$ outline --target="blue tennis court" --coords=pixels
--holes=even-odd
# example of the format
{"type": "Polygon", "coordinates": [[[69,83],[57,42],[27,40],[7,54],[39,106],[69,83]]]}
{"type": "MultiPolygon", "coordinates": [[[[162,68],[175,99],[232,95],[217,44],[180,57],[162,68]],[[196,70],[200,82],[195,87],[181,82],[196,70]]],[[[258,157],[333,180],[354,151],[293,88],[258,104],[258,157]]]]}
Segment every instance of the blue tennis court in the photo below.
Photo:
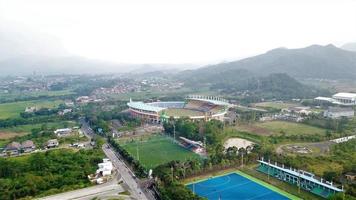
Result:
{"type": "Polygon", "coordinates": [[[290,199],[278,193],[273,191],[268,188],[240,175],[235,173],[230,174],[226,175],[209,179],[201,182],[190,184],[187,187],[190,189],[196,194],[202,197],[205,197],[210,200],[246,200],[287,200],[290,199]]]}

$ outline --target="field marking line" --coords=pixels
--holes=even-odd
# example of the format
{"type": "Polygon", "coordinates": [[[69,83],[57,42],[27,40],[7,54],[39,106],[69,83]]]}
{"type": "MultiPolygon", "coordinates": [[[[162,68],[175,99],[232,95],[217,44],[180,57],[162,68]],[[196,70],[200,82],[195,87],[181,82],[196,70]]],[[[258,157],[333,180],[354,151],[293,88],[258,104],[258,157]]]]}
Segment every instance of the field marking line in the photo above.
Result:
{"type": "Polygon", "coordinates": [[[206,186],[202,185],[205,183],[197,183],[196,185],[207,188],[216,187],[218,187],[226,184],[231,182],[231,177],[230,176],[226,176],[228,177],[228,180],[223,183],[217,185],[211,186],[206,186]]]}
{"type": "Polygon", "coordinates": [[[221,190],[216,190],[216,191],[205,194],[203,195],[209,195],[214,194],[216,193],[225,191],[238,187],[249,184],[250,183],[254,183],[251,181],[247,181],[249,182],[243,182],[245,183],[238,184],[228,187],[225,188],[221,190]]]}

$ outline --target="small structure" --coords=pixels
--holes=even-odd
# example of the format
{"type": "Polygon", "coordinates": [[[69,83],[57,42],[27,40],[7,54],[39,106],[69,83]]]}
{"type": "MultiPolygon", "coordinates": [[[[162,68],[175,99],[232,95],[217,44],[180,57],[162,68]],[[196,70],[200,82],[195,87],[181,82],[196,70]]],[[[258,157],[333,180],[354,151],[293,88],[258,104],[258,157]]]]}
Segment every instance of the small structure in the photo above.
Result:
{"type": "Polygon", "coordinates": [[[53,132],[59,137],[64,136],[65,136],[69,135],[72,131],[72,129],[70,128],[65,128],[61,129],[58,129],[53,132]]]}
{"type": "Polygon", "coordinates": [[[33,141],[29,140],[25,140],[27,141],[22,142],[21,146],[22,150],[24,153],[28,153],[34,151],[36,148],[35,143],[34,145],[33,141]]]}
{"type": "Polygon", "coordinates": [[[111,175],[113,168],[112,162],[108,158],[104,158],[102,163],[99,163],[98,166],[99,169],[96,170],[96,174],[99,175],[104,176],[111,175]]]}
{"type": "Polygon", "coordinates": [[[331,140],[330,139],[331,142],[340,143],[346,142],[352,139],[356,138],[356,135],[350,135],[352,136],[348,136],[344,137],[331,140]]]}
{"type": "Polygon", "coordinates": [[[56,139],[52,139],[47,141],[47,146],[46,144],[47,148],[54,148],[58,146],[59,144],[58,140],[56,139]]]}
{"type": "Polygon", "coordinates": [[[21,148],[21,144],[17,142],[11,142],[11,143],[7,145],[4,151],[9,154],[12,155],[18,155],[20,152],[21,148]]]}
{"type": "Polygon", "coordinates": [[[345,176],[347,180],[352,182],[356,180],[356,173],[350,172],[349,172],[345,174],[345,176]]]}
{"type": "Polygon", "coordinates": [[[181,139],[181,144],[186,148],[194,152],[194,153],[201,154],[205,154],[205,150],[204,145],[201,141],[195,141],[188,139],[184,137],[179,137],[180,141],[181,139]]]}
{"type": "Polygon", "coordinates": [[[63,110],[58,112],[58,115],[62,116],[68,113],[71,113],[72,111],[72,109],[65,109],[63,110]]]}
{"type": "Polygon", "coordinates": [[[35,106],[31,106],[33,107],[26,107],[25,110],[26,113],[32,113],[38,110],[37,109],[35,106]]]}
{"type": "Polygon", "coordinates": [[[65,105],[69,107],[73,107],[74,106],[74,102],[71,100],[65,100],[65,105]]]}
{"type": "Polygon", "coordinates": [[[351,118],[354,117],[355,112],[354,112],[353,108],[349,107],[329,107],[328,110],[324,111],[324,117],[332,118],[333,119],[337,119],[343,117],[351,118]]]}
{"type": "Polygon", "coordinates": [[[291,107],[282,109],[282,112],[291,113],[295,114],[304,115],[306,116],[312,113],[312,110],[311,112],[310,107],[304,106],[298,106],[296,107],[291,107]]]}

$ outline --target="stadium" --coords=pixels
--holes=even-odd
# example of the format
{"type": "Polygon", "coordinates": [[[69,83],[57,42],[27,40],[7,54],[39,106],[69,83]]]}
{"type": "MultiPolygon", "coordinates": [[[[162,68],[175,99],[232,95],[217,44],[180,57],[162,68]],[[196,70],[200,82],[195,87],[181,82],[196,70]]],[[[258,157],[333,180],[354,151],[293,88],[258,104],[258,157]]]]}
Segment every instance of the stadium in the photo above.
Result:
{"type": "Polygon", "coordinates": [[[130,112],[133,117],[140,118],[147,122],[154,123],[161,123],[167,120],[172,117],[176,119],[183,117],[187,117],[193,120],[203,120],[208,121],[212,119],[223,121],[228,109],[232,106],[227,100],[218,97],[206,96],[193,95],[185,98],[185,101],[168,101],[162,102],[160,101],[148,103],[145,103],[141,101],[135,102],[131,100],[127,103],[130,112]]]}

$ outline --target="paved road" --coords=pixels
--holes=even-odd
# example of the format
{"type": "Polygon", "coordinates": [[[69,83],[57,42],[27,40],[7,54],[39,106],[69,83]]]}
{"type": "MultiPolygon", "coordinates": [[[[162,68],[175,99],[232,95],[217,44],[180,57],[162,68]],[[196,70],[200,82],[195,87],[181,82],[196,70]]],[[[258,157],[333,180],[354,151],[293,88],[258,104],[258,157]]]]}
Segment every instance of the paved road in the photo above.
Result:
{"type": "Polygon", "coordinates": [[[124,182],[129,186],[131,194],[137,199],[142,200],[148,200],[142,189],[141,189],[136,181],[136,179],[131,171],[125,164],[122,160],[120,160],[113,150],[111,148],[107,148],[109,147],[108,144],[104,144],[106,145],[103,145],[103,150],[106,155],[113,163],[113,164],[118,170],[124,182]]]}
{"type": "Polygon", "coordinates": [[[119,180],[115,179],[111,181],[100,185],[99,185],[86,188],[67,192],[49,196],[42,198],[39,199],[42,200],[90,200],[94,198],[95,197],[100,197],[102,198],[116,196],[118,195],[118,193],[126,191],[122,188],[122,186],[117,184],[119,180]]]}

